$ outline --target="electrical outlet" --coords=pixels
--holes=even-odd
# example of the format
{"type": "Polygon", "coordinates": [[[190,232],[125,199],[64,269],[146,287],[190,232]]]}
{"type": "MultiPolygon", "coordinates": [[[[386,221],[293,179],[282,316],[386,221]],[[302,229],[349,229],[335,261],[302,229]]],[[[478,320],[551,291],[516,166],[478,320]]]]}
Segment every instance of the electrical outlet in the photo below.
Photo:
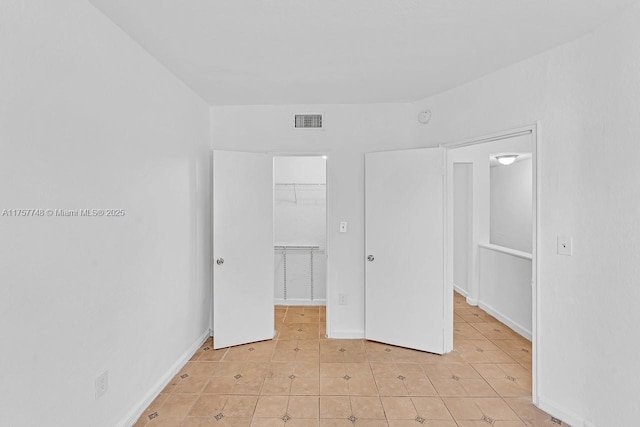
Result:
{"type": "Polygon", "coordinates": [[[347,299],[347,295],[345,294],[339,294],[339,305],[346,305],[348,304],[347,299]]]}
{"type": "Polygon", "coordinates": [[[107,391],[108,389],[108,371],[105,371],[97,377],[96,376],[95,383],[95,398],[96,400],[103,396],[107,391]]]}

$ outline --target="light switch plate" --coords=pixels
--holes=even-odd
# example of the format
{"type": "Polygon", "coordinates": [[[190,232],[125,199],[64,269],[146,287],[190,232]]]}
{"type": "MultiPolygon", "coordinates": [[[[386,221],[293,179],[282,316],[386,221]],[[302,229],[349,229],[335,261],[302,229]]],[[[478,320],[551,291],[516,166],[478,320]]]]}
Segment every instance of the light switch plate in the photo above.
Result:
{"type": "Polygon", "coordinates": [[[572,238],[567,236],[558,236],[557,241],[557,253],[560,255],[571,256],[573,255],[572,242],[572,238]]]}
{"type": "Polygon", "coordinates": [[[347,299],[347,295],[342,293],[340,293],[339,296],[339,305],[347,305],[348,303],[347,299]]]}
{"type": "Polygon", "coordinates": [[[346,233],[347,231],[347,223],[346,221],[342,221],[341,223],[340,221],[340,230],[339,228],[340,233],[346,233]]]}

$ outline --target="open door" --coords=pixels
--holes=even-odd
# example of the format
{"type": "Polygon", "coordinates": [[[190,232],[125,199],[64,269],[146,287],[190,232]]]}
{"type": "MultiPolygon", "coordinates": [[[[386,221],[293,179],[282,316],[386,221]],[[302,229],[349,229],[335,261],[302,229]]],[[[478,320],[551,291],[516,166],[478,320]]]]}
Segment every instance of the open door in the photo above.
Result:
{"type": "Polygon", "coordinates": [[[444,353],[444,290],[445,286],[444,275],[444,154],[441,148],[423,149],[370,153],[365,156],[365,171],[366,257],[366,310],[365,333],[366,339],[439,354],[444,353]]]}
{"type": "Polygon", "coordinates": [[[271,156],[266,154],[223,151],[214,151],[213,158],[213,311],[214,345],[216,349],[258,341],[272,339],[274,335],[274,296],[273,281],[274,275],[273,246],[273,164],[271,156]]]}

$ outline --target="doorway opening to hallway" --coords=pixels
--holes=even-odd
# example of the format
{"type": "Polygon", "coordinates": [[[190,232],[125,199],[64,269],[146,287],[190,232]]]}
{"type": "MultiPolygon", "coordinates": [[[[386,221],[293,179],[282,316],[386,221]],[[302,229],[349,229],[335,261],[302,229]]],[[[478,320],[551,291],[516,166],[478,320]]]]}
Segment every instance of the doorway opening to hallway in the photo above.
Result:
{"type": "Polygon", "coordinates": [[[536,404],[536,347],[537,207],[537,124],[448,146],[450,212],[449,217],[449,275],[454,291],[454,321],[453,348],[472,364],[476,363],[482,369],[486,363],[497,364],[486,379],[495,390],[504,386],[527,396],[536,404]],[[509,384],[502,384],[507,377],[509,384]]]}

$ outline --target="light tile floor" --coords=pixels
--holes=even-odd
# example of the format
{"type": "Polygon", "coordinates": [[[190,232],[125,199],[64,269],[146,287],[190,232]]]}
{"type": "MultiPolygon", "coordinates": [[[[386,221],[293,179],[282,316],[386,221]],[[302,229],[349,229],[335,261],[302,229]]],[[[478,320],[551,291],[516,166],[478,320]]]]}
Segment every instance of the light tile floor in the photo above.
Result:
{"type": "Polygon", "coordinates": [[[325,338],[325,307],[275,307],[278,336],[273,340],[213,351],[211,339],[206,342],[138,420],[134,427],[272,426],[291,427],[385,426],[404,427],[436,426],[445,427],[472,427],[558,426],[560,422],[531,405],[531,343],[478,308],[468,305],[462,296],[455,294],[454,352],[441,356],[363,340],[334,340],[325,338]]]}

